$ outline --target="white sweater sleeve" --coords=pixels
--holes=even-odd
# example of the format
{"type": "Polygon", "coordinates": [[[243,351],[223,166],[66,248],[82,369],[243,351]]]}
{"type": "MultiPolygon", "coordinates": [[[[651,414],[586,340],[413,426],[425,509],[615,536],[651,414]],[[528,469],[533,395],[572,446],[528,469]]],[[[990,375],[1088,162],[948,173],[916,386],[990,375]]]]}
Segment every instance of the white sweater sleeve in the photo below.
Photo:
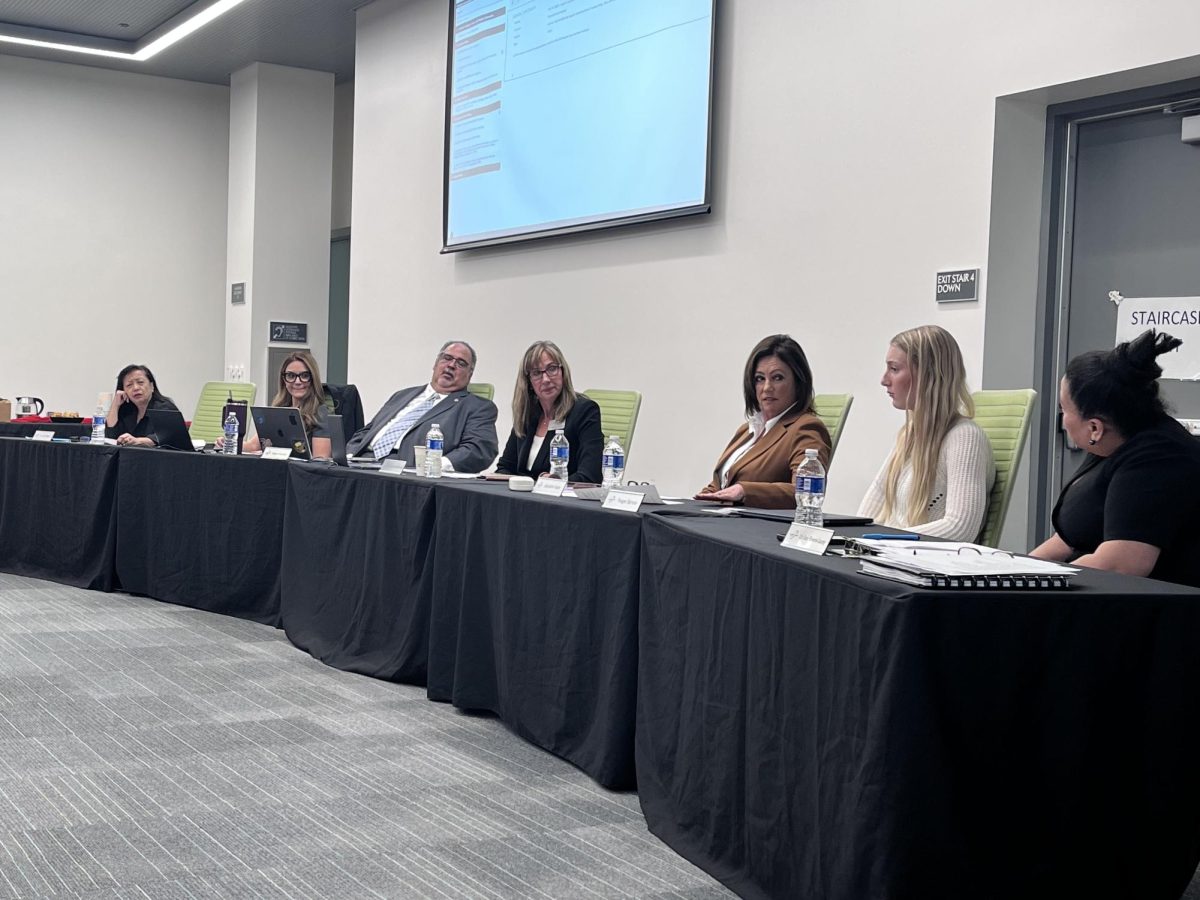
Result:
{"type": "Polygon", "coordinates": [[[909,530],[930,536],[949,540],[974,541],[983,527],[989,497],[995,474],[991,445],[982,429],[974,421],[965,419],[958,422],[948,433],[941,448],[938,466],[944,466],[946,474],[946,490],[943,517],[918,525],[910,526],[909,530]]]}
{"type": "Polygon", "coordinates": [[[883,484],[890,457],[890,453],[872,482],[859,507],[856,515],[863,516],[869,516],[876,519],[883,508],[885,497],[883,484]]]}

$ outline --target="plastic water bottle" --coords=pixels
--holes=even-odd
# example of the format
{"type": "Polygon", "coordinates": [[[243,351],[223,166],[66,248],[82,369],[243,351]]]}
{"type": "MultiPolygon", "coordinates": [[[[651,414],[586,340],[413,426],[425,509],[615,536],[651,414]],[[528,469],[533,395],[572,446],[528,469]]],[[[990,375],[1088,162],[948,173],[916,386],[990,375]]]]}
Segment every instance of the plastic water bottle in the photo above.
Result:
{"type": "Polygon", "coordinates": [[[231,411],[227,416],[222,427],[224,432],[221,453],[224,455],[236,455],[238,452],[238,444],[239,422],[235,413],[231,411]]]}
{"type": "Polygon", "coordinates": [[[427,477],[439,479],[442,475],[442,466],[441,462],[443,454],[444,438],[439,424],[433,423],[427,434],[426,443],[427,450],[425,460],[427,477]]]}
{"type": "Polygon", "coordinates": [[[602,486],[607,487],[620,486],[625,465],[625,454],[617,435],[612,435],[609,439],[603,453],[602,462],[602,486]]]}
{"type": "Polygon", "coordinates": [[[796,468],[795,479],[796,510],[794,523],[823,527],[822,507],[825,491],[826,474],[815,449],[806,449],[804,461],[796,468]]]}
{"type": "Polygon", "coordinates": [[[98,404],[92,418],[92,423],[91,442],[97,443],[101,443],[105,440],[106,412],[103,406],[98,404]]]}
{"type": "Polygon", "coordinates": [[[558,428],[550,444],[549,457],[550,468],[549,473],[550,477],[564,480],[568,480],[569,456],[569,443],[563,431],[558,428]]]}

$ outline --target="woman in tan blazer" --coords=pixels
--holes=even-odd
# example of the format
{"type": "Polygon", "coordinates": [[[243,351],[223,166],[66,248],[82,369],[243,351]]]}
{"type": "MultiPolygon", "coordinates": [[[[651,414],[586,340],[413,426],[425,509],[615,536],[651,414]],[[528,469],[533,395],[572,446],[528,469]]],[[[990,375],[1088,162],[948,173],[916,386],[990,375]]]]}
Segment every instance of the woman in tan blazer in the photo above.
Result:
{"type": "Polygon", "coordinates": [[[756,345],[747,361],[744,374],[744,392],[747,422],[740,426],[717,462],[712,481],[696,495],[696,499],[738,503],[761,508],[793,508],[795,504],[793,478],[795,469],[804,458],[806,449],[815,448],[824,466],[828,466],[830,457],[830,436],[824,424],[812,411],[813,394],[811,370],[803,350],[793,338],[784,334],[767,336],[756,345]]]}

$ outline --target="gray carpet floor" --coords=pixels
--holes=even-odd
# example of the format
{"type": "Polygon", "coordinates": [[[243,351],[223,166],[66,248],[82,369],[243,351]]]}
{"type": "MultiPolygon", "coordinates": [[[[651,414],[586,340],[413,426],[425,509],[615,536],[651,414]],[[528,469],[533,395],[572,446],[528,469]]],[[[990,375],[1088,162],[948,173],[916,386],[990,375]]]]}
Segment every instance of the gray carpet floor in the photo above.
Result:
{"type": "Polygon", "coordinates": [[[61,897],[110,898],[527,898],[726,898],[732,895],[648,834],[634,795],[606,792],[568,764],[523,742],[492,717],[470,716],[426,700],[422,690],[329,669],[295,648],[276,629],[125,595],[96,593],[0,573],[0,898],[61,897]]]}

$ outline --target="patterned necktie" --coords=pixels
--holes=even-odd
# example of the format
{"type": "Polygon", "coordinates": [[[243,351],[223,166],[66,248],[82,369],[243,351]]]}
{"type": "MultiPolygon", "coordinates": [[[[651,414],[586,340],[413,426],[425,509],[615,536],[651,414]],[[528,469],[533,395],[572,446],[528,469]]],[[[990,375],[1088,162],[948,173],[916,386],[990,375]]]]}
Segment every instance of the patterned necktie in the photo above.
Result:
{"type": "Polygon", "coordinates": [[[372,446],[375,459],[380,459],[392,452],[397,442],[431,409],[444,398],[436,394],[431,398],[423,400],[416,406],[401,415],[385,428],[376,439],[372,446]]]}

